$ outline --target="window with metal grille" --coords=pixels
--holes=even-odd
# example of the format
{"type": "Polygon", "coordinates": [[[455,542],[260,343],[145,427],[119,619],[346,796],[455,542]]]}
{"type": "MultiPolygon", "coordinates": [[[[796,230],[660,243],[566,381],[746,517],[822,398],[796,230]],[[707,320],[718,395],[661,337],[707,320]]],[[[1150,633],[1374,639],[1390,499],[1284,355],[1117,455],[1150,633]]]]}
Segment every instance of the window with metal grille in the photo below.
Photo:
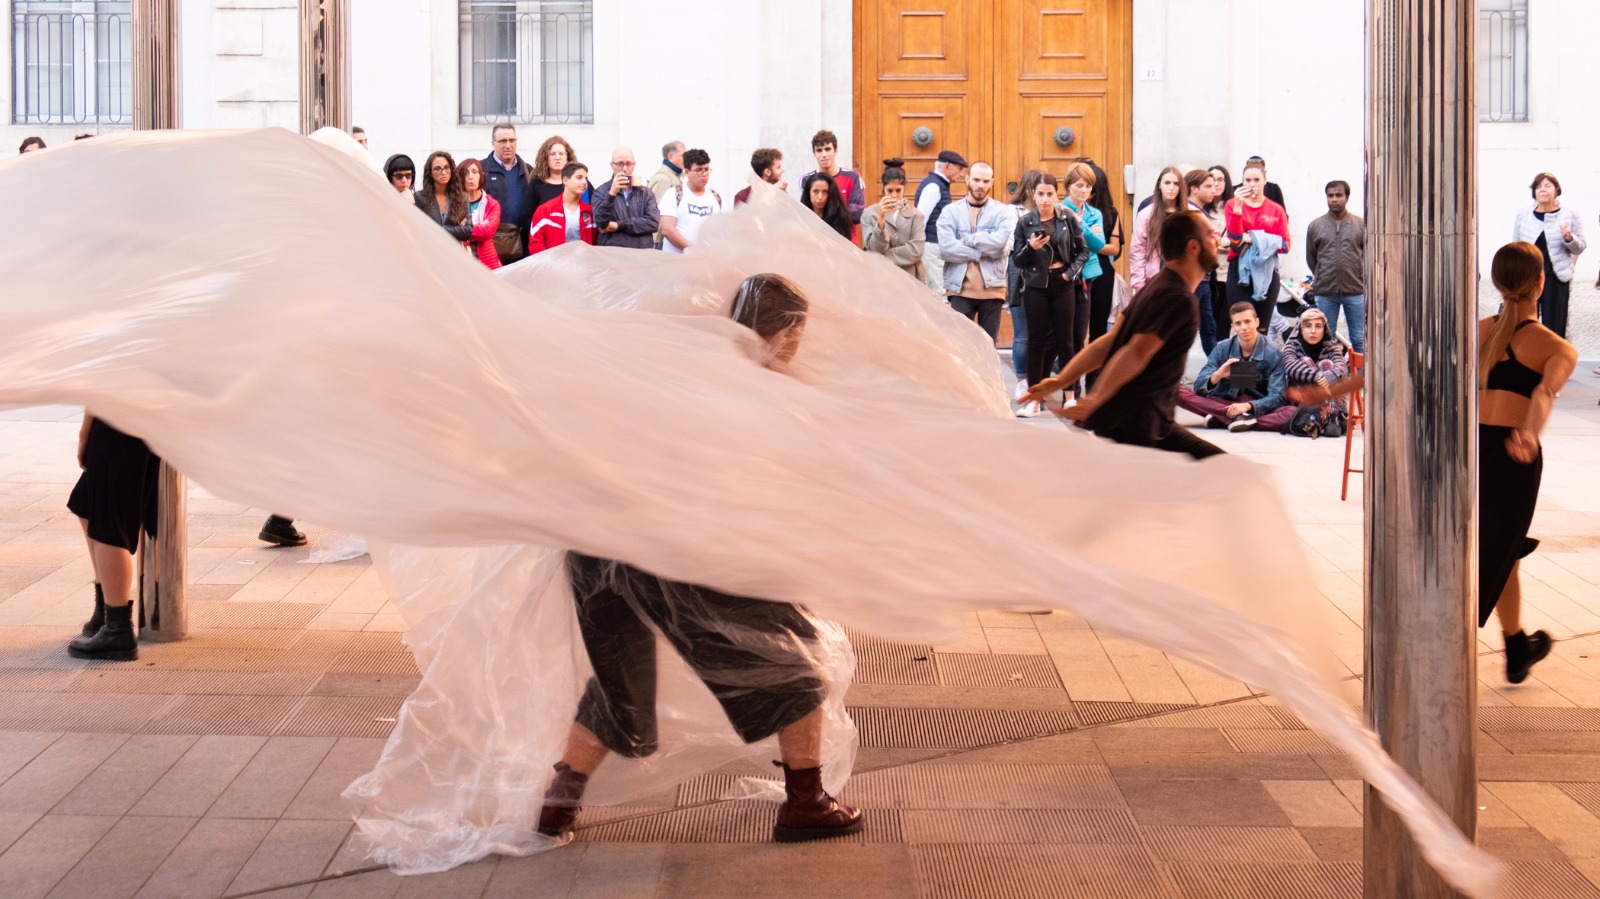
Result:
{"type": "Polygon", "coordinates": [[[502,119],[517,123],[592,123],[594,119],[593,58],[593,0],[460,0],[460,119],[463,124],[489,124],[502,119]]]}
{"type": "Polygon", "coordinates": [[[126,124],[131,122],[132,46],[131,0],[12,0],[13,90],[12,119],[15,124],[126,124]]]}
{"type": "Polygon", "coordinates": [[[1481,0],[1479,7],[1478,62],[1478,101],[1480,122],[1528,122],[1528,0],[1481,0]]]}

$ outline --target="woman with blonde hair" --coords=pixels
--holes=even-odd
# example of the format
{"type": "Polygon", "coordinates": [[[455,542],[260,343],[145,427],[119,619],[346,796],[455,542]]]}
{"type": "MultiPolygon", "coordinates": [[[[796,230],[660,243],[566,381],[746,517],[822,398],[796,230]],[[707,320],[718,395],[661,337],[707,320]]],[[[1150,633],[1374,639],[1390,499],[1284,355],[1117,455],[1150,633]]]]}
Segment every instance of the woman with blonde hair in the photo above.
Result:
{"type": "MultiPolygon", "coordinates": [[[[1504,245],[1493,257],[1490,276],[1505,301],[1499,314],[1479,321],[1479,462],[1480,482],[1478,599],[1480,626],[1486,624],[1492,611],[1498,616],[1504,638],[1508,682],[1523,683],[1533,665],[1548,655],[1555,640],[1543,629],[1526,635],[1521,622],[1520,561],[1539,545],[1527,535],[1536,509],[1543,461],[1539,437],[1548,420],[1557,390],[1573,373],[1577,360],[1577,349],[1538,321],[1538,303],[1545,285],[1545,258],[1539,247],[1525,241],[1504,245]]],[[[1359,375],[1329,387],[1318,385],[1289,389],[1290,399],[1300,403],[1320,401],[1361,388],[1363,377],[1359,375]]]]}

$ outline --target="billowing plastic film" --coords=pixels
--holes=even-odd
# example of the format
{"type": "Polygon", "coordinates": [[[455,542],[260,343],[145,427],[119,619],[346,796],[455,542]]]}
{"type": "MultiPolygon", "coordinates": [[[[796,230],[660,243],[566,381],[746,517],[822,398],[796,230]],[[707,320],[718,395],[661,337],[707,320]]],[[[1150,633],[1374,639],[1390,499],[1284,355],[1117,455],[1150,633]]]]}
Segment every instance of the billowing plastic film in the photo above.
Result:
{"type": "MultiPolygon", "coordinates": [[[[566,245],[493,276],[359,162],[283,131],[134,135],[95,139],[0,162],[0,266],[9,281],[0,308],[0,401],[82,402],[218,494],[393,544],[469,549],[384,551],[426,673],[377,769],[354,787],[360,823],[393,864],[420,871],[539,846],[528,827],[588,676],[572,600],[560,580],[561,549],[620,561],[674,582],[801,606],[817,618],[903,641],[935,639],[978,609],[1069,609],[1105,632],[1178,654],[1266,690],[1344,752],[1404,817],[1427,857],[1462,891],[1489,896],[1497,870],[1390,759],[1332,687],[1319,601],[1266,473],[1240,458],[1193,461],[1010,420],[998,363],[986,339],[891,264],[848,246],[793,200],[758,186],[748,207],[711,219],[687,256],[566,245]],[[812,301],[802,344],[784,373],[766,368],[768,345],[724,316],[741,280],[760,271],[788,275],[812,301]],[[1275,546],[1248,568],[1194,563],[1234,555],[1239,544],[1275,546]]],[[[626,799],[660,766],[663,780],[751,753],[709,690],[686,668],[661,678],[656,710],[662,761],[606,762],[589,800],[626,799]]],[[[826,658],[832,638],[816,640],[819,671],[848,671],[848,657],[826,658]]],[[[663,669],[685,663],[658,649],[663,669]]]]}

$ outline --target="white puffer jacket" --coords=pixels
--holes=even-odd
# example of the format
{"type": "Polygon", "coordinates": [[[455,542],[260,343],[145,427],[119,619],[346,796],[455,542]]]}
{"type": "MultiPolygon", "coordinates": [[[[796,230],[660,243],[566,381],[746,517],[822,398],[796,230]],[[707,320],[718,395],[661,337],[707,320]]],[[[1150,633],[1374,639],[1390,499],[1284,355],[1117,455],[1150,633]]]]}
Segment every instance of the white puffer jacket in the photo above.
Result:
{"type": "Polygon", "coordinates": [[[1518,214],[1513,229],[1512,240],[1535,243],[1541,232],[1545,235],[1552,266],[1559,280],[1570,283],[1575,270],[1578,256],[1587,248],[1580,215],[1567,205],[1547,214],[1542,222],[1534,215],[1534,206],[1530,205],[1518,214]],[[1572,241],[1563,240],[1560,225],[1564,222],[1571,227],[1572,241]]]}

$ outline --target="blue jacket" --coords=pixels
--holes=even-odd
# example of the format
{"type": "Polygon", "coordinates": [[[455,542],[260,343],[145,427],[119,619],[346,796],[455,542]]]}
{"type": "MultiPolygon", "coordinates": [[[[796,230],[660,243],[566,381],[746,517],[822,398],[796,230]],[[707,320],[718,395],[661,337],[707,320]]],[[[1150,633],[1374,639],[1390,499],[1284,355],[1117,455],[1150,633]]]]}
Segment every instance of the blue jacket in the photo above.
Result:
{"type": "MultiPolygon", "coordinates": [[[[1082,214],[1082,229],[1091,254],[1089,260],[1082,270],[1082,277],[1087,281],[1098,277],[1103,273],[1100,259],[1102,250],[1106,244],[1103,225],[1103,214],[1095,207],[1085,204],[1082,214]]],[[[1061,204],[1064,208],[1076,209],[1069,199],[1061,204]]]]}
{"type": "Polygon", "coordinates": [[[1252,285],[1252,299],[1258,301],[1265,297],[1276,274],[1277,256],[1283,249],[1283,241],[1278,235],[1262,230],[1249,231],[1251,241],[1239,259],[1239,283],[1252,285]]]}
{"type": "Polygon", "coordinates": [[[939,250],[944,262],[944,288],[949,296],[960,296],[968,264],[979,264],[984,287],[1003,288],[1007,285],[1008,258],[1006,248],[1012,235],[1014,220],[1012,207],[992,196],[981,209],[976,228],[970,225],[969,202],[964,199],[950,203],[941,213],[937,226],[939,250]]]}
{"type": "Polygon", "coordinates": [[[1253,397],[1248,393],[1242,397],[1240,391],[1230,386],[1227,378],[1212,386],[1209,379],[1228,359],[1242,358],[1238,337],[1234,336],[1217,344],[1209,355],[1192,388],[1197,395],[1232,401],[1250,400],[1253,415],[1259,416],[1272,412],[1285,404],[1284,392],[1287,382],[1283,355],[1263,337],[1259,338],[1250,358],[1258,365],[1258,372],[1265,370],[1267,384],[1264,396],[1253,397]]]}

